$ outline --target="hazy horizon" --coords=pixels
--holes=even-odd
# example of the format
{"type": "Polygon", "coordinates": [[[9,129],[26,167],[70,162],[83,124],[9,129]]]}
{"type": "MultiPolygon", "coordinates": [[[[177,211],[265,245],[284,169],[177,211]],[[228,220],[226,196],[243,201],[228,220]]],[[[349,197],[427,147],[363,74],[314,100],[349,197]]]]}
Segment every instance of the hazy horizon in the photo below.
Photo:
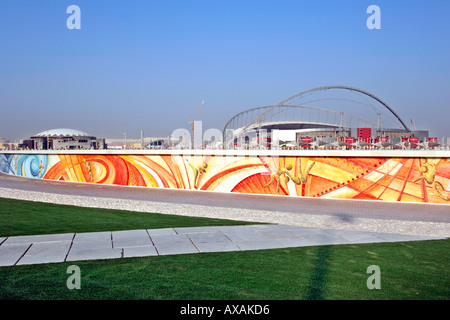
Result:
{"type": "Polygon", "coordinates": [[[71,128],[81,130],[102,138],[121,139],[126,131],[128,139],[138,139],[142,128],[145,136],[167,137],[177,128],[190,129],[189,119],[196,115],[202,101],[204,105],[195,120],[203,120],[203,130],[214,128],[222,130],[226,122],[237,113],[250,108],[272,105],[305,90],[328,85],[346,85],[370,92],[387,103],[409,124],[412,117],[417,128],[429,130],[431,137],[450,137],[448,122],[450,102],[450,34],[450,1],[303,1],[132,1],[21,1],[5,0],[0,3],[0,101],[1,105],[0,136],[14,142],[45,130],[57,128],[71,128]],[[369,30],[366,25],[369,15],[366,10],[373,3],[381,8],[381,29],[369,30]],[[68,29],[66,22],[71,15],[65,12],[70,5],[78,5],[81,11],[81,29],[68,29]]]}

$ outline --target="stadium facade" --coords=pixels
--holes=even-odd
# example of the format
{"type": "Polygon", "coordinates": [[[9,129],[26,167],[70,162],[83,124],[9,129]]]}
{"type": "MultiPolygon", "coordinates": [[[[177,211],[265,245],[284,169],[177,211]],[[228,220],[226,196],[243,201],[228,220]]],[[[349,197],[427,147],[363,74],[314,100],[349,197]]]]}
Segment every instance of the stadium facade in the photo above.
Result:
{"type": "Polygon", "coordinates": [[[417,130],[411,118],[413,128],[409,128],[404,120],[388,105],[379,98],[368,92],[356,88],[344,86],[326,86],[305,91],[291,97],[275,105],[254,108],[242,111],[231,118],[223,128],[223,140],[226,149],[257,148],[290,148],[299,149],[322,148],[326,149],[371,148],[398,148],[402,149],[421,148],[434,148],[448,143],[436,137],[429,137],[429,130],[417,130]]]}

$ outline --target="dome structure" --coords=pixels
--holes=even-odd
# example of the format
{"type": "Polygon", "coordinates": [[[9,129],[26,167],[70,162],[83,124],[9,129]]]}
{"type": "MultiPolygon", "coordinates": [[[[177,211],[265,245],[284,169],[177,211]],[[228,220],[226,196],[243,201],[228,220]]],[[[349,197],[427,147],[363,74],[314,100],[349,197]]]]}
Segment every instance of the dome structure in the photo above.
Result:
{"type": "Polygon", "coordinates": [[[57,129],[53,129],[40,132],[30,137],[30,140],[24,140],[24,147],[31,149],[45,150],[52,149],[66,150],[69,149],[102,149],[106,148],[105,139],[98,138],[88,133],[75,129],[59,128],[57,129]]]}
{"type": "Polygon", "coordinates": [[[94,137],[90,134],[79,130],[64,128],[60,128],[58,129],[54,129],[48,130],[38,133],[32,137],[50,137],[54,138],[63,137],[94,137]]]}

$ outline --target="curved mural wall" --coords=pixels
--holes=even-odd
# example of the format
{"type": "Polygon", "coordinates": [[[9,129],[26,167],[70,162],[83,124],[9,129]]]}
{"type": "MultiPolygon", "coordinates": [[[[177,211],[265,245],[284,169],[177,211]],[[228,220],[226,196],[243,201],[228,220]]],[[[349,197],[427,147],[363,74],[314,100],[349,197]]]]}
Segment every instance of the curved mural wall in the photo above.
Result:
{"type": "Polygon", "coordinates": [[[52,180],[137,186],[261,194],[307,197],[336,198],[411,202],[450,203],[450,158],[407,158],[351,157],[252,156],[190,155],[112,155],[90,154],[1,154],[0,171],[10,174],[27,177],[52,180]]]}

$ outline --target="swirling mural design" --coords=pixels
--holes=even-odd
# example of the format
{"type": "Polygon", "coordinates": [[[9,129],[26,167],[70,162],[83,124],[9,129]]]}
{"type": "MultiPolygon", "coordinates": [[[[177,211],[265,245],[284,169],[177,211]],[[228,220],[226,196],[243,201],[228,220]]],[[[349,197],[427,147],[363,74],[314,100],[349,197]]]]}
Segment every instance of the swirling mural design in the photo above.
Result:
{"type": "Polygon", "coordinates": [[[6,173],[13,173],[11,172],[10,171],[10,167],[9,163],[8,156],[4,154],[0,154],[0,171],[6,173]]]}
{"type": "Polygon", "coordinates": [[[3,155],[2,153],[1,158],[0,171],[11,174],[16,175],[33,178],[43,178],[48,166],[48,155],[36,155],[32,154],[28,155],[3,155]]]}
{"type": "Polygon", "coordinates": [[[26,155],[1,154],[0,171],[15,175],[53,180],[133,186],[230,192],[292,196],[414,202],[450,203],[450,160],[446,158],[395,158],[343,157],[257,156],[247,157],[243,156],[185,155],[110,155],[92,154],[26,155]]]}

